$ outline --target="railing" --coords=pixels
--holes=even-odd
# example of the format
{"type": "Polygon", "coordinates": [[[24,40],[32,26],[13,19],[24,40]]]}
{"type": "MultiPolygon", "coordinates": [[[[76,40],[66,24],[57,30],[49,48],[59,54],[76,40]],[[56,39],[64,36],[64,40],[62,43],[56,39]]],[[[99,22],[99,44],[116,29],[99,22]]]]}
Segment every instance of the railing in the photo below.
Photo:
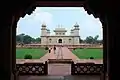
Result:
{"type": "Polygon", "coordinates": [[[28,63],[20,64],[16,64],[17,72],[18,70],[19,75],[47,75],[48,73],[48,66],[46,61],[44,65],[44,63],[28,63]]]}
{"type": "Polygon", "coordinates": [[[86,74],[93,75],[91,74],[98,75],[96,74],[100,75],[103,71],[103,64],[99,64],[89,63],[78,63],[74,64],[74,62],[72,62],[71,67],[71,75],[82,75],[83,74],[84,75],[86,74]]]}
{"type": "MultiPolygon", "coordinates": [[[[71,67],[71,75],[86,75],[86,74],[90,75],[94,74],[92,75],[101,75],[102,72],[103,74],[103,64],[99,64],[89,63],[76,63],[76,64],[72,61],[70,61],[71,67]]],[[[40,75],[38,76],[43,75],[47,75],[48,73],[48,63],[46,60],[45,64],[43,63],[28,63],[20,64],[16,64],[16,68],[18,73],[18,75],[40,75]]]]}

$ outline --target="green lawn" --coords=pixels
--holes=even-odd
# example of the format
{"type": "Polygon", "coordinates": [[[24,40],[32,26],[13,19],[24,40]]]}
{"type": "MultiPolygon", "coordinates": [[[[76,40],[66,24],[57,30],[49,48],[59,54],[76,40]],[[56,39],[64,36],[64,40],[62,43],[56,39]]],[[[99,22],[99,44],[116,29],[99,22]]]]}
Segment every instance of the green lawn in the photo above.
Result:
{"type": "Polygon", "coordinates": [[[42,49],[16,49],[16,59],[24,59],[24,56],[27,54],[31,54],[32,55],[32,59],[39,59],[43,56],[44,56],[47,51],[48,50],[42,49]]]}
{"type": "Polygon", "coordinates": [[[72,51],[73,53],[81,59],[89,59],[90,57],[94,57],[94,59],[103,59],[103,49],[76,49],[72,51]]]}

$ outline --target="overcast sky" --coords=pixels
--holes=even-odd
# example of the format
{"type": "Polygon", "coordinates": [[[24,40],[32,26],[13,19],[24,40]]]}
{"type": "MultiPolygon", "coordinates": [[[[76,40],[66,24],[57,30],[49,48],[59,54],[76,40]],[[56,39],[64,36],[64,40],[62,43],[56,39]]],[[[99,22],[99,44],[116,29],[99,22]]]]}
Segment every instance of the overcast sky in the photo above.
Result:
{"type": "Polygon", "coordinates": [[[34,12],[30,15],[26,15],[24,18],[20,18],[20,19],[17,26],[18,26],[17,29],[17,34],[25,33],[26,34],[31,36],[32,37],[37,38],[35,37],[40,37],[41,31],[41,26],[44,22],[46,24],[48,29],[50,29],[52,35],[53,34],[54,34],[53,30],[59,26],[57,25],[63,25],[61,26],[67,29],[65,30],[69,30],[67,32],[68,36],[72,27],[73,29],[74,24],[77,22],[79,24],[80,28],[80,33],[79,33],[82,39],[84,39],[88,36],[93,36],[93,37],[97,35],[99,35],[99,39],[103,39],[102,26],[101,21],[100,23],[99,18],[94,18],[93,15],[88,15],[86,11],[81,7],[37,7],[34,12]]]}

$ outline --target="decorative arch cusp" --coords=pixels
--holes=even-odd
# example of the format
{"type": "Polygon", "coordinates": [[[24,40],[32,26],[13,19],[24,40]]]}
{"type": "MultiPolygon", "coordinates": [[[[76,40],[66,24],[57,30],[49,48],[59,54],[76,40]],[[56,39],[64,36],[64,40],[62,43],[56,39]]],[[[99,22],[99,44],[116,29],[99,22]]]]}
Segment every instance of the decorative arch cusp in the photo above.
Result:
{"type": "Polygon", "coordinates": [[[73,1],[48,1],[36,0],[35,0],[28,1],[29,5],[27,3],[25,4],[28,5],[28,7],[27,5],[25,9],[23,6],[23,9],[22,9],[15,14],[17,22],[19,22],[17,21],[21,18],[19,17],[24,17],[26,14],[31,15],[36,8],[37,7],[83,7],[87,12],[89,15],[92,14],[94,14],[92,15],[96,18],[99,18],[102,24],[103,24],[104,20],[103,22],[104,18],[104,14],[103,13],[105,12],[103,12],[105,8],[103,8],[103,4],[101,0],[101,2],[98,0],[97,1],[87,0],[73,1]]]}

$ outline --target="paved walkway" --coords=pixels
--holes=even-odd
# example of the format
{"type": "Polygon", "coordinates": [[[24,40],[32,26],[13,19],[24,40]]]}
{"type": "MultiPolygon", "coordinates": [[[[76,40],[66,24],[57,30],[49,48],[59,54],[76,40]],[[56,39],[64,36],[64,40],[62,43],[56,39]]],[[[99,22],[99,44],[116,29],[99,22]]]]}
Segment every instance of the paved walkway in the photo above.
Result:
{"type": "Polygon", "coordinates": [[[44,56],[39,59],[44,62],[48,60],[49,59],[56,59],[56,56],[55,56],[53,48],[52,47],[51,53],[47,52],[44,56]]]}
{"type": "Polygon", "coordinates": [[[41,58],[40,59],[40,60],[45,61],[49,59],[72,59],[74,62],[74,60],[78,60],[79,58],[75,55],[66,47],[56,47],[55,53],[53,49],[52,48],[51,53],[47,53],[46,55],[41,58]]]}
{"type": "Polygon", "coordinates": [[[80,75],[76,76],[78,75],[74,76],[71,75],[67,76],[19,76],[19,80],[101,80],[100,77],[100,75],[80,75]]]}

